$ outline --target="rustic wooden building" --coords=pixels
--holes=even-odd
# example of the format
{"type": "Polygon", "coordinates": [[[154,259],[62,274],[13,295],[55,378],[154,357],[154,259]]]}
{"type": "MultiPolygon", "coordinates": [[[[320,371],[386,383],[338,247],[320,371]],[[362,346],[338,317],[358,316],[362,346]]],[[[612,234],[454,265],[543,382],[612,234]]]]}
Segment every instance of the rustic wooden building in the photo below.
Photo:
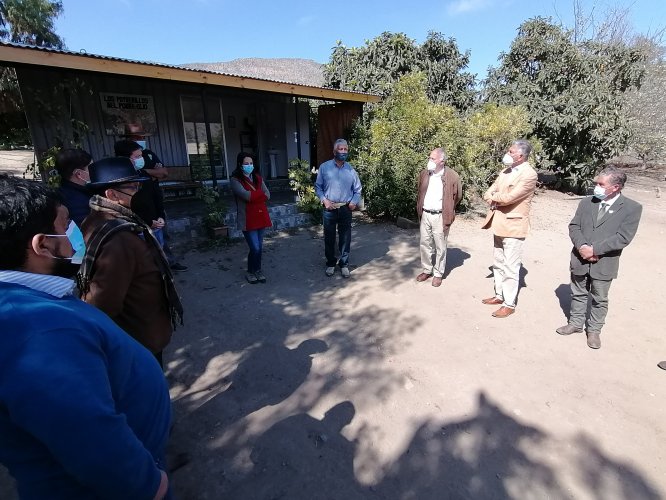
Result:
{"type": "Polygon", "coordinates": [[[137,131],[146,135],[147,147],[157,152],[166,166],[191,166],[198,178],[207,178],[217,182],[226,180],[235,166],[236,156],[240,151],[252,152],[257,158],[261,173],[268,179],[287,176],[288,160],[299,158],[315,163],[330,158],[332,141],[341,135],[361,112],[363,103],[379,101],[378,96],[253,77],[67,51],[32,47],[9,43],[0,43],[0,65],[13,66],[16,70],[33,142],[38,155],[54,146],[79,144],[97,159],[113,155],[113,144],[124,134],[137,131]],[[317,126],[319,158],[311,158],[309,115],[312,99],[320,103],[317,126]]]}

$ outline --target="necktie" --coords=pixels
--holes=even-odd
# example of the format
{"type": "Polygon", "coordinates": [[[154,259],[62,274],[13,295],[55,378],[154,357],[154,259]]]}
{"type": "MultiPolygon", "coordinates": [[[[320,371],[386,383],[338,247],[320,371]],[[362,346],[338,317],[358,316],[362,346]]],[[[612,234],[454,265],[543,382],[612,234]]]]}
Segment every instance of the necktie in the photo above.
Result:
{"type": "Polygon", "coordinates": [[[601,220],[606,213],[606,211],[609,205],[608,204],[608,203],[601,202],[600,205],[599,212],[598,210],[597,222],[601,221],[601,220]]]}

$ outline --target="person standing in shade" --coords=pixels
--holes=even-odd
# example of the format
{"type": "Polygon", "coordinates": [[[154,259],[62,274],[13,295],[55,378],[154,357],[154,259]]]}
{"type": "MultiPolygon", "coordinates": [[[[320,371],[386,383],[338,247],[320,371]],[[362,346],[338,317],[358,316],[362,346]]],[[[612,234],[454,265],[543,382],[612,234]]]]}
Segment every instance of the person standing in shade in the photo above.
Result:
{"type": "Polygon", "coordinates": [[[600,335],[608,309],[608,295],[612,280],[617,277],[620,257],[624,248],[631,243],[636,233],[642,213],[641,205],[621,194],[626,181],[626,174],[616,167],[610,166],[603,169],[595,179],[594,195],[582,199],[569,226],[569,233],[573,246],[570,262],[571,280],[571,304],[568,324],[555,330],[561,335],[568,335],[581,332],[586,324],[587,345],[594,350],[601,347],[600,335]],[[591,305],[588,316],[588,304],[591,300],[591,305]]]}
{"type": "Polygon", "coordinates": [[[125,140],[136,142],[142,149],[142,156],[144,159],[144,164],[143,169],[144,173],[149,175],[153,178],[158,180],[164,180],[168,178],[168,169],[164,166],[156,153],[147,148],[147,143],[146,138],[151,135],[143,131],[133,123],[126,126],[126,134],[123,136],[125,140]]]}
{"type": "Polygon", "coordinates": [[[63,198],[72,220],[79,226],[85,218],[90,213],[89,201],[92,195],[86,185],[90,179],[88,169],[92,162],[92,156],[84,150],[76,148],[77,149],[64,149],[59,151],[56,156],[55,163],[55,167],[59,174],[61,179],[59,191],[63,198]]]}
{"type": "Polygon", "coordinates": [[[138,171],[150,177],[151,184],[142,184],[142,188],[132,202],[137,204],[133,208],[154,231],[168,260],[171,269],[177,271],[186,271],[188,267],[180,263],[168,244],[170,238],[167,232],[167,218],[164,203],[163,191],[159,183],[168,178],[168,169],[164,166],[156,153],[147,148],[146,133],[139,131],[135,126],[129,125],[126,139],[117,142],[114,149],[116,156],[123,156],[131,158],[138,171]],[[134,143],[140,148],[140,154],[136,151],[134,143]],[[156,220],[157,224],[152,223],[156,220]]]}
{"type": "Polygon", "coordinates": [[[85,238],[87,248],[79,276],[79,287],[83,300],[105,312],[124,330],[152,352],[162,365],[162,351],[168,345],[177,322],[182,324],[183,310],[168,263],[159,243],[143,220],[130,209],[132,199],[138,190],[140,182],[150,182],[148,178],[138,173],[129,158],[117,157],[97,161],[90,166],[91,189],[99,194],[90,198],[91,213],[84,221],[81,228],[85,238]]]}
{"type": "Polygon", "coordinates": [[[432,286],[437,288],[441,285],[445,271],[448,235],[451,225],[455,219],[455,208],[462,198],[462,186],[458,174],[450,168],[446,167],[447,157],[443,148],[436,148],[430,154],[426,169],[419,173],[417,204],[417,212],[420,219],[420,251],[422,271],[415,279],[419,282],[424,282],[432,276],[432,286]]]}
{"type": "Polygon", "coordinates": [[[334,158],[320,165],[315,184],[316,195],[322,201],[326,265],[326,276],[333,276],[336,264],[340,267],[341,273],[344,278],[350,278],[350,271],[348,266],[351,243],[351,229],[352,213],[360,204],[362,187],[358,174],[347,161],[348,155],[348,142],[343,139],[337,139],[333,146],[334,158]],[[335,252],[336,232],[337,229],[339,258],[337,260],[335,252]]]}
{"type": "Polygon", "coordinates": [[[489,205],[490,209],[484,222],[483,229],[492,229],[494,236],[494,253],[493,268],[495,296],[481,300],[483,304],[502,306],[491,314],[497,318],[504,318],[514,313],[519,289],[519,278],[524,241],[529,231],[529,215],[532,199],[535,193],[538,176],[528,161],[533,146],[526,140],[518,140],[513,142],[502,160],[504,168],[484,195],[484,199],[489,205]]]}
{"type": "Polygon", "coordinates": [[[115,156],[120,157],[129,158],[138,174],[140,174],[149,180],[142,183],[139,190],[132,198],[132,204],[131,209],[137,215],[151,228],[155,237],[163,248],[164,240],[162,229],[165,224],[165,217],[162,193],[156,178],[150,176],[144,172],[145,162],[142,149],[138,143],[128,140],[122,140],[116,142],[114,146],[115,156]]]}
{"type": "Polygon", "coordinates": [[[265,283],[266,278],[262,270],[262,259],[263,237],[266,228],[273,227],[268,211],[266,202],[270,197],[270,193],[261,176],[256,172],[252,154],[242,152],[237,155],[237,166],[231,175],[230,186],[234,196],[237,212],[237,229],[242,231],[249,248],[246,278],[250,284],[265,283]]]}
{"type": "Polygon", "coordinates": [[[75,284],[71,278],[79,268],[72,262],[81,237],[58,193],[38,182],[0,175],[0,324],[2,328],[0,341],[0,460],[16,480],[19,498],[80,500],[94,498],[161,499],[169,495],[165,455],[171,421],[171,408],[167,382],[151,353],[120,329],[106,314],[73,296],[75,284]]]}

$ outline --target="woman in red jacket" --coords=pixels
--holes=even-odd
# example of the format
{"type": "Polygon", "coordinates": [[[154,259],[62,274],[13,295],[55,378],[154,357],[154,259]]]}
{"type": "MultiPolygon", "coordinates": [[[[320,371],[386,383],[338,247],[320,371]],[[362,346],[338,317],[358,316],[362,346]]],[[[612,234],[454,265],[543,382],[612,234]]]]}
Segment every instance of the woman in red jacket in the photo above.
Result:
{"type": "Polygon", "coordinates": [[[237,211],[237,229],[242,230],[249,248],[246,280],[253,285],[258,282],[265,283],[266,279],[261,268],[263,236],[265,229],[272,226],[266,203],[271,196],[262,178],[254,169],[254,162],[253,157],[250,153],[240,152],[237,158],[237,167],[232,174],[230,183],[235,199],[237,211]]]}

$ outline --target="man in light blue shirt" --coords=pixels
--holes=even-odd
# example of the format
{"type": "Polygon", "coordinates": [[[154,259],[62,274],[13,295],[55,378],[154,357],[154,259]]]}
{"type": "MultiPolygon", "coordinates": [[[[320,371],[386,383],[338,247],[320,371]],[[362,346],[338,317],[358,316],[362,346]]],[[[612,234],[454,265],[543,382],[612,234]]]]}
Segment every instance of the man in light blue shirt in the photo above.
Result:
{"type": "Polygon", "coordinates": [[[348,264],[351,242],[351,227],[352,213],[360,203],[362,186],[358,174],[346,160],[348,156],[348,142],[343,139],[336,139],[333,148],[334,158],[321,164],[319,168],[315,185],[316,194],[323,204],[323,218],[326,264],[326,276],[333,276],[336,264],[340,267],[341,273],[344,278],[350,278],[348,264]],[[336,228],[337,227],[339,260],[335,255],[336,228]]]}

